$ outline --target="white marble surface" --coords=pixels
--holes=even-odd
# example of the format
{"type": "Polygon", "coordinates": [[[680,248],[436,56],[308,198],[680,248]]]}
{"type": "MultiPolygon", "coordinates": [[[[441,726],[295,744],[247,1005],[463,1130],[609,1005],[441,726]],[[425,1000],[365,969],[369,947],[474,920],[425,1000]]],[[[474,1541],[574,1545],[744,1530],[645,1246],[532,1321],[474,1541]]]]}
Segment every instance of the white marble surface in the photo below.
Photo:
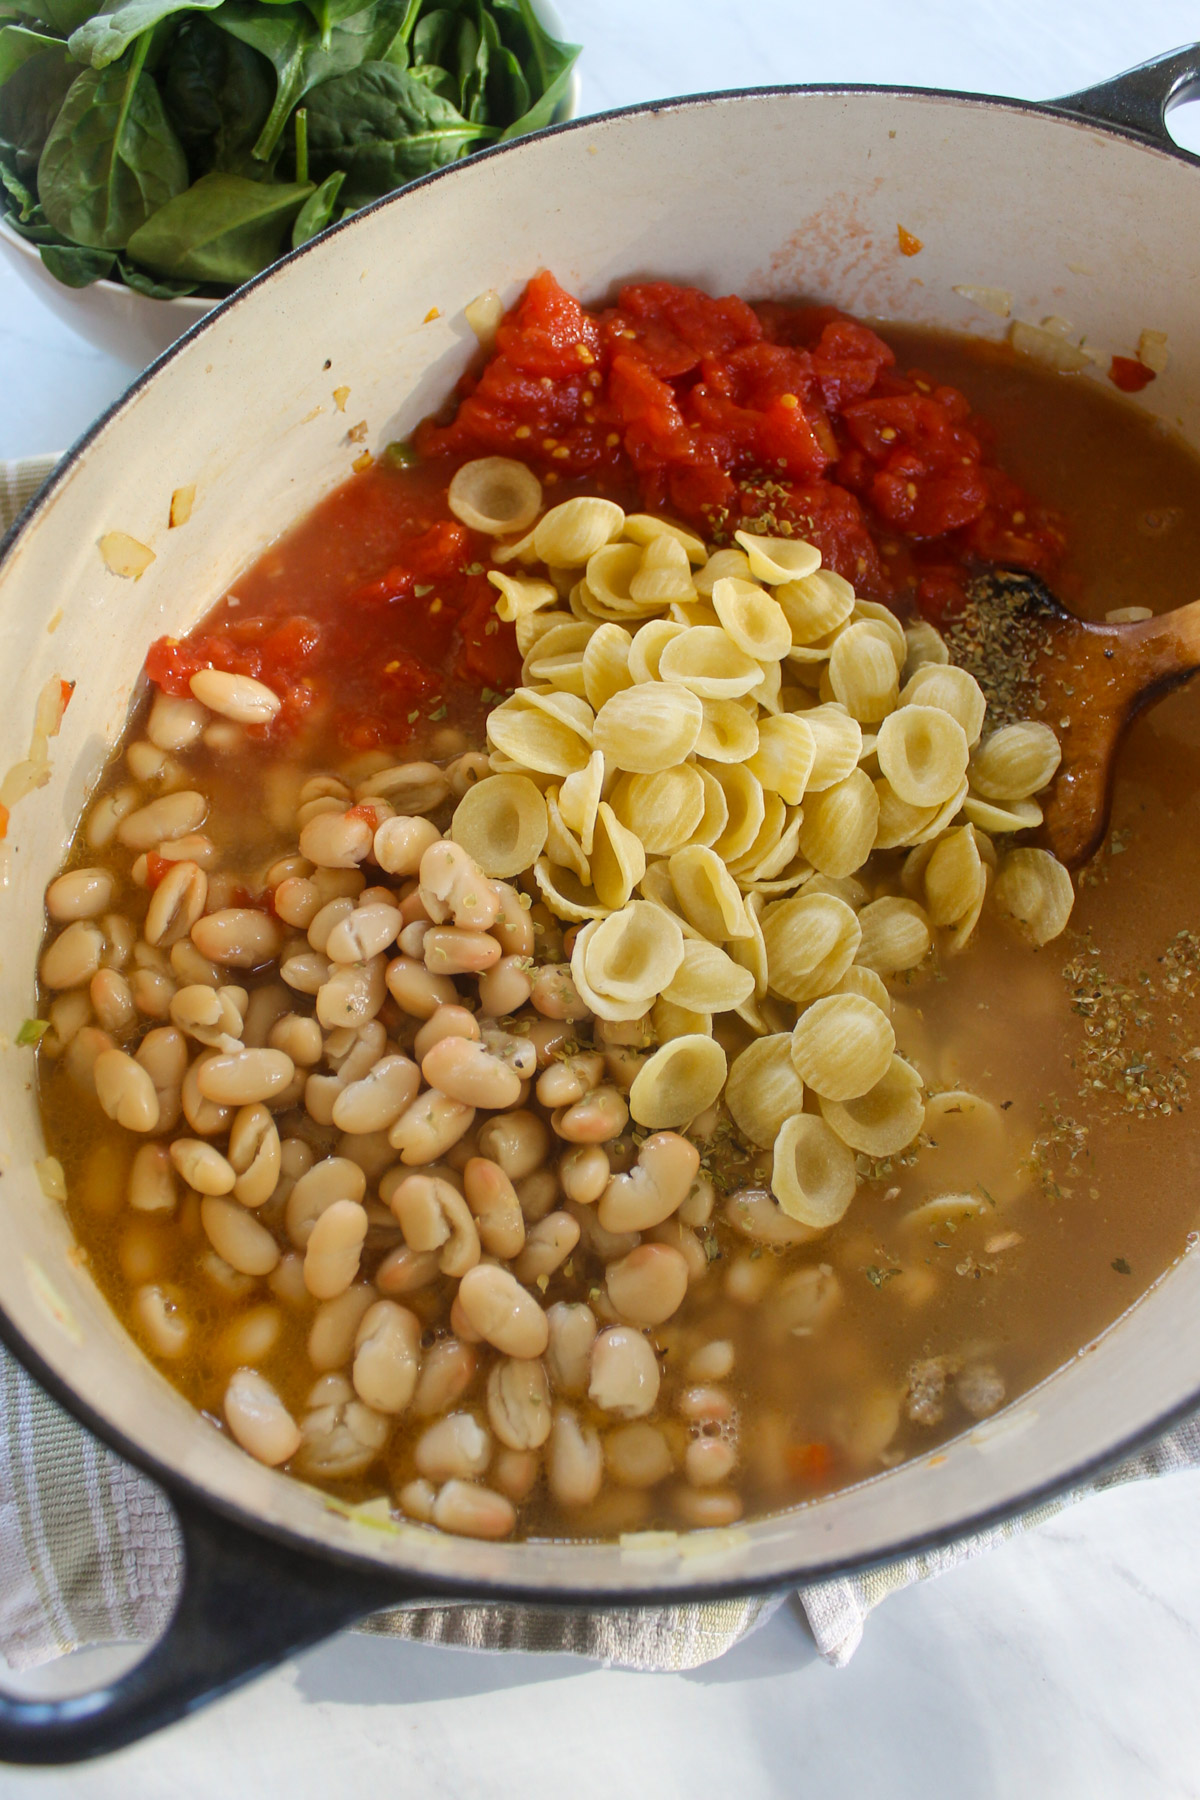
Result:
{"type": "MultiPolygon", "coordinates": [[[[510,1800],[510,1795],[690,1799],[734,1789],[742,1800],[865,1794],[891,1799],[1180,1800],[1200,1793],[1200,1568],[1200,1474],[1178,1476],[1094,1498],[1037,1533],[887,1602],[869,1622],[863,1647],[843,1672],[818,1662],[798,1610],[790,1608],[718,1663],[683,1677],[611,1672],[567,1658],[485,1658],[343,1635],[153,1742],[78,1772],[0,1773],[0,1795],[102,1800],[209,1800],[213,1794],[305,1800],[382,1790],[417,1800],[510,1800]]],[[[937,0],[869,0],[831,9],[789,0],[557,0],[568,31],[586,44],[584,105],[590,110],[726,86],[798,81],[896,82],[1043,97],[1072,91],[1197,36],[1200,18],[1191,0],[1007,0],[1007,4],[937,0]]],[[[0,458],[65,447],[124,386],[131,372],[76,340],[0,263],[0,458]]],[[[1200,105],[1174,117],[1178,140],[1200,151],[1200,105]]]]}

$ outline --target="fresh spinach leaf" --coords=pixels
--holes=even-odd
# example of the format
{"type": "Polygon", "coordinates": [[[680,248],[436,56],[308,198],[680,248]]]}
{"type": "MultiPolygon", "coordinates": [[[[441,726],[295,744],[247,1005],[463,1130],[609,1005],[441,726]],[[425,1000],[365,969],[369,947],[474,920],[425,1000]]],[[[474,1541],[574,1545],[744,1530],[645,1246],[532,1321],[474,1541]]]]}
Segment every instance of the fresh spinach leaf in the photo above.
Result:
{"type": "Polygon", "coordinates": [[[198,284],[180,281],[159,280],[118,255],[117,264],[120,275],[125,284],[136,292],[150,298],[166,300],[195,293],[198,284]]]}
{"type": "Polygon", "coordinates": [[[481,124],[488,123],[486,91],[491,47],[485,24],[486,14],[481,0],[473,0],[472,15],[464,19],[460,28],[457,50],[461,113],[471,122],[481,124]]]}
{"type": "Polygon", "coordinates": [[[296,218],[292,229],[291,246],[296,249],[326,229],[332,221],[341,188],[345,180],[345,171],[337,170],[325,179],[304,204],[296,218]]]}
{"type": "Polygon", "coordinates": [[[35,18],[48,25],[65,39],[80,25],[102,9],[103,0],[24,0],[21,10],[29,16],[35,18]]]}
{"type": "Polygon", "coordinates": [[[64,47],[59,39],[18,24],[5,24],[0,27],[0,86],[4,85],[17,71],[33,58],[50,51],[61,55],[64,47]]]}
{"type": "Polygon", "coordinates": [[[503,45],[492,49],[489,61],[488,100],[490,117],[501,119],[518,119],[527,112],[531,104],[531,95],[520,63],[514,52],[503,45]]]}
{"type": "Polygon", "coordinates": [[[308,100],[310,158],[317,174],[343,168],[348,176],[343,200],[356,208],[421,175],[452,162],[479,143],[498,136],[497,129],[470,124],[454,107],[408,73],[386,63],[372,62],[313,91],[308,100]]]}
{"type": "Polygon", "coordinates": [[[128,241],[128,255],[161,277],[236,286],[267,266],[282,253],[291,224],[314,189],[311,184],[287,184],[252,180],[233,174],[214,172],[204,176],[153,214],[128,241]]]}
{"type": "Polygon", "coordinates": [[[158,89],[142,66],[149,44],[145,36],[127,56],[103,70],[86,69],[73,81],[41,155],[38,167],[38,193],[49,222],[75,243],[98,249],[121,249],[152,214],[188,187],[186,156],[168,121],[158,89]]]}
{"type": "Polygon", "coordinates": [[[271,65],[257,51],[217,28],[207,16],[183,23],[172,48],[161,85],[168,115],[186,153],[193,178],[215,170],[261,176],[265,165],[252,162],[251,152],[272,107],[275,85],[271,65]]]}
{"type": "Polygon", "coordinates": [[[451,9],[440,7],[426,13],[415,27],[412,42],[412,59],[414,64],[431,65],[445,69],[449,69],[458,23],[455,13],[451,9]]]}
{"type": "Polygon", "coordinates": [[[302,0],[318,27],[322,48],[328,50],[331,46],[333,27],[363,9],[363,0],[302,0]]]}
{"type": "Polygon", "coordinates": [[[31,185],[35,182],[39,158],[67,94],[79,71],[67,56],[65,44],[25,60],[0,88],[0,155],[4,155],[24,182],[31,185]]]}
{"type": "Polygon", "coordinates": [[[537,96],[524,114],[507,127],[502,136],[507,140],[527,135],[550,124],[566,93],[572,69],[580,53],[580,46],[555,40],[541,25],[530,0],[518,0],[518,8],[529,46],[528,55],[521,59],[532,92],[537,96]]]}
{"type": "Polygon", "coordinates": [[[63,284],[72,288],[82,288],[108,276],[112,271],[115,260],[113,252],[75,245],[42,244],[38,249],[43,263],[52,275],[63,284]]]}
{"type": "Polygon", "coordinates": [[[36,194],[19,176],[12,161],[0,151],[0,216],[10,216],[10,222],[29,223],[39,209],[36,194]]]}
{"type": "Polygon", "coordinates": [[[211,10],[221,4],[221,0],[122,0],[112,9],[97,13],[73,31],[68,41],[68,47],[75,60],[102,70],[117,60],[136,39],[175,13],[211,10]]]}

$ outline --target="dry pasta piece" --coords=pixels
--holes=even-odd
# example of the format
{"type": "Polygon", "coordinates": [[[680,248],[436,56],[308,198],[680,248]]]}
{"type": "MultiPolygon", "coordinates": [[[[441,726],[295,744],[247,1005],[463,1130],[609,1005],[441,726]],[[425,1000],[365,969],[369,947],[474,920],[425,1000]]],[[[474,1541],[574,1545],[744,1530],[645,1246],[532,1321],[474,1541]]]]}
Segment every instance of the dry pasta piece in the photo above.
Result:
{"type": "Polygon", "coordinates": [[[489,775],[466,791],[451,820],[450,835],[490,878],[508,879],[530,868],[544,850],[548,829],[547,804],[541,792],[528,777],[518,774],[489,775]]]}
{"type": "Polygon", "coordinates": [[[649,863],[641,885],[641,893],[647,901],[662,908],[678,925],[686,938],[697,938],[704,935],[695,928],[682,913],[669,872],[668,861],[658,860],[649,863]]]}
{"type": "Polygon", "coordinates": [[[903,667],[907,656],[907,642],[903,627],[892,609],[883,603],[856,598],[851,622],[864,621],[874,623],[882,632],[891,647],[898,675],[903,667]]]}
{"type": "Polygon", "coordinates": [[[1034,828],[1042,822],[1043,810],[1033,799],[1002,802],[993,802],[968,792],[963,802],[963,810],[968,820],[982,831],[996,836],[1034,828]]]}
{"type": "Polygon", "coordinates": [[[810,645],[838,630],[851,616],[855,603],[855,595],[851,584],[830,570],[823,569],[806,577],[794,580],[776,588],[775,598],[785,611],[792,632],[793,646],[800,647],[810,645]]]}
{"type": "Polygon", "coordinates": [[[1073,906],[1074,894],[1070,877],[1064,866],[1048,851],[1030,847],[1012,849],[1002,861],[993,887],[993,899],[996,909],[1015,924],[1026,938],[1040,946],[1058,936],[1066,926],[1073,906]]]}
{"type": "Polygon", "coordinates": [[[573,568],[584,566],[596,550],[619,537],[626,521],[622,507],[610,501],[594,497],[580,497],[567,500],[552,508],[542,518],[533,531],[532,546],[536,559],[548,565],[573,568]]]}
{"type": "Polygon", "coordinates": [[[606,906],[615,909],[626,906],[646,871],[645,850],[637,834],[622,824],[608,803],[600,801],[594,831],[591,858],[591,879],[597,898],[606,906]]]}
{"type": "Polygon", "coordinates": [[[519,651],[523,658],[528,658],[533,652],[537,644],[549,631],[565,624],[590,631],[595,628],[593,622],[576,620],[570,613],[554,612],[535,612],[520,616],[515,622],[515,632],[519,651]]]}
{"type": "Polygon", "coordinates": [[[813,545],[801,539],[755,535],[739,529],[733,534],[748,556],[751,573],[755,580],[773,585],[796,581],[815,574],[821,567],[821,552],[813,545]]]}
{"type": "Polygon", "coordinates": [[[977,919],[986,886],[986,875],[974,828],[969,824],[948,832],[935,844],[924,868],[924,890],[926,911],[935,926],[949,927],[967,918],[973,911],[977,919]]]}
{"type": "Polygon", "coordinates": [[[881,772],[901,800],[914,807],[941,806],[957,792],[966,773],[969,756],[967,733],[955,717],[935,705],[908,704],[891,713],[880,725],[875,752],[881,772]]]}
{"type": "Polygon", "coordinates": [[[712,846],[717,855],[728,864],[734,862],[748,851],[755,842],[767,814],[762,786],[744,765],[716,765],[711,771],[721,788],[727,805],[727,822],[712,846]]]}
{"type": "Polygon", "coordinates": [[[614,622],[604,622],[593,630],[582,652],[582,670],[584,690],[588,702],[596,713],[617,693],[629,688],[634,678],[629,668],[632,640],[629,632],[614,622]]]}
{"type": "Polygon", "coordinates": [[[640,840],[645,850],[652,855],[670,855],[688,843],[704,812],[705,790],[699,771],[692,764],[681,764],[675,768],[650,774],[623,775],[613,790],[612,807],[617,816],[640,840]]]}
{"type": "Polygon", "coordinates": [[[591,868],[580,843],[562,819],[557,800],[557,790],[549,789],[545,796],[548,827],[544,851],[552,863],[571,870],[585,886],[591,885],[591,868]]]}
{"type": "Polygon", "coordinates": [[[682,764],[694,749],[704,719],[700,698],[679,683],[664,681],[636,685],[612,696],[595,716],[594,742],[612,768],[638,773],[653,773],[682,764]]]}
{"type": "Polygon", "coordinates": [[[1006,802],[1024,800],[1046,787],[1055,774],[1061,759],[1061,748],[1052,728],[1039,722],[1025,721],[1000,727],[982,742],[971,759],[970,781],[974,790],[988,799],[1006,802]]]}
{"type": "Polygon", "coordinates": [[[722,626],[731,640],[746,654],[761,664],[777,662],[785,656],[791,647],[791,629],[783,609],[760,585],[727,577],[714,585],[712,603],[722,626]]]}
{"type": "Polygon", "coordinates": [[[754,978],[751,972],[738,964],[720,947],[703,939],[685,940],[683,962],[670,983],[663,991],[663,997],[679,1006],[701,1013],[722,1012],[732,1010],[749,998],[754,990],[754,978]]]}
{"type": "Polygon", "coordinates": [[[698,594],[704,597],[710,597],[716,582],[721,579],[730,578],[748,580],[751,574],[749,560],[741,549],[721,549],[713,553],[695,573],[694,582],[698,594]]]}
{"type": "Polygon", "coordinates": [[[602,612],[638,616],[655,609],[655,603],[638,603],[631,591],[631,583],[638,573],[644,553],[638,546],[613,542],[597,550],[588,558],[586,572],[586,586],[593,602],[602,612]]]}
{"type": "Polygon", "coordinates": [[[640,562],[629,584],[630,597],[642,607],[653,608],[665,607],[674,602],[686,602],[694,600],[696,596],[688,554],[684,546],[672,536],[666,533],[655,536],[642,552],[640,562]]]}
{"type": "Polygon", "coordinates": [[[741,697],[741,703],[748,706],[752,702],[769,714],[777,714],[784,710],[782,700],[782,664],[775,662],[769,662],[763,665],[763,679],[745,696],[741,697]]]}
{"type": "Polygon", "coordinates": [[[740,855],[728,859],[731,871],[738,880],[750,878],[754,869],[777,850],[787,823],[787,810],[778,794],[761,792],[762,800],[762,820],[752,841],[740,855]]]}
{"type": "Polygon", "coordinates": [[[604,757],[599,751],[594,751],[585,769],[574,772],[563,779],[558,796],[558,805],[564,822],[578,837],[585,855],[590,856],[592,852],[595,824],[604,781],[604,757]]]}
{"type": "Polygon", "coordinates": [[[714,943],[735,939],[751,938],[754,934],[746,904],[722,860],[712,849],[693,843],[673,854],[667,866],[681,913],[705,938],[714,943]]]}
{"type": "Polygon", "coordinates": [[[763,677],[760,663],[736,646],[722,627],[700,625],[689,630],[664,645],[659,660],[660,677],[665,681],[679,682],[701,698],[734,698],[751,690],[763,677]]]}
{"type": "Polygon", "coordinates": [[[800,895],[774,904],[763,913],[762,926],[771,991],[800,1005],[827,993],[840,980],[855,959],[863,935],[856,915],[848,905],[831,895],[800,895]]]}
{"type": "Polygon", "coordinates": [[[926,662],[918,667],[901,689],[900,704],[902,708],[915,704],[938,708],[955,718],[964,731],[969,745],[976,744],[982,731],[987,702],[977,680],[966,670],[947,663],[926,662]]]}
{"type": "Polygon", "coordinates": [[[929,831],[940,810],[937,806],[916,807],[901,799],[885,777],[880,776],[874,784],[879,804],[875,849],[886,850],[918,844],[929,831]]]}
{"type": "Polygon", "coordinates": [[[729,807],[723,788],[709,768],[702,764],[697,765],[705,791],[705,811],[693,834],[693,841],[699,846],[710,847],[717,842],[727,827],[729,816],[729,807]]]}
{"type": "Polygon", "coordinates": [[[623,1003],[640,1000],[643,1012],[669,985],[684,959],[684,937],[680,926],[660,907],[644,901],[632,901],[609,917],[581,933],[572,955],[572,974],[578,954],[588,986],[599,995],[623,1003]]]}
{"type": "Polygon", "coordinates": [[[915,901],[895,896],[886,896],[865,906],[857,916],[861,938],[855,960],[882,975],[901,972],[916,967],[931,948],[932,936],[929,922],[922,908],[915,901]]]}
{"type": "Polygon", "coordinates": [[[788,805],[798,805],[803,798],[817,761],[817,738],[807,716],[789,713],[760,720],[757,729],[758,747],[747,758],[748,767],[765,789],[778,793],[788,805]]]}
{"type": "Polygon", "coordinates": [[[463,465],[452,478],[447,495],[448,505],[455,516],[472,529],[494,536],[512,532],[524,532],[534,523],[542,504],[542,486],[536,475],[523,463],[504,457],[475,459],[463,465]]]}
{"type": "Polygon", "coordinates": [[[519,617],[557,606],[558,594],[550,583],[532,578],[511,577],[496,569],[488,571],[488,581],[499,590],[499,597],[495,606],[496,613],[503,621],[511,623],[519,617]]]}
{"type": "Polygon", "coordinates": [[[541,661],[556,661],[568,655],[580,659],[596,629],[591,623],[564,617],[556,612],[544,616],[548,622],[544,631],[540,632],[524,655],[523,680],[528,683],[542,678],[534,672],[541,661]]]}
{"type": "Polygon", "coordinates": [[[866,905],[871,896],[869,890],[855,876],[835,877],[814,873],[805,883],[805,893],[810,894],[832,894],[853,908],[856,912],[866,905]]]}
{"type": "Polygon", "coordinates": [[[684,625],[668,620],[650,620],[639,628],[633,637],[628,661],[629,673],[633,682],[642,683],[659,679],[659,658],[666,643],[686,630],[684,625]]]}
{"type": "Polygon", "coordinates": [[[674,1038],[654,1052],[637,1072],[629,1091],[629,1113],[638,1124],[652,1130],[684,1125],[712,1105],[720,1095],[726,1079],[727,1065],[725,1053],[713,1038],[699,1033],[674,1038]]]}
{"type": "MultiPolygon", "coordinates": [[[[787,892],[811,875],[811,866],[799,851],[799,836],[803,821],[802,809],[795,808],[788,814],[785,808],[785,824],[769,844],[765,844],[761,833],[752,852],[736,866],[734,872],[739,882],[760,892],[787,892]]],[[[763,800],[769,807],[772,802],[781,805],[777,796],[765,795],[763,800]]]]}
{"type": "Polygon", "coordinates": [[[898,700],[898,671],[891,643],[884,629],[874,621],[862,620],[845,627],[834,643],[828,666],[828,679],[832,694],[860,724],[878,723],[894,709],[898,700]]]}
{"type": "Polygon", "coordinates": [[[590,888],[581,883],[572,870],[553,864],[547,856],[540,856],[533,866],[534,879],[548,907],[559,919],[575,921],[591,921],[606,917],[609,911],[590,888]]]}
{"type": "Polygon", "coordinates": [[[655,1036],[659,1046],[684,1035],[712,1035],[712,1014],[694,1012],[660,996],[650,1011],[655,1036]]]}
{"type": "Polygon", "coordinates": [[[642,514],[629,514],[624,521],[623,535],[631,541],[647,547],[663,536],[673,539],[682,546],[690,562],[698,566],[703,565],[707,558],[707,549],[703,541],[685,527],[654,515],[642,514]]]}
{"type": "Polygon", "coordinates": [[[791,1059],[791,1039],[788,1033],[773,1033],[757,1039],[737,1056],[730,1067],[724,1095],[726,1105],[739,1132],[752,1143],[762,1148],[772,1146],[784,1124],[803,1109],[804,1087],[791,1059]]]}
{"type": "Polygon", "coordinates": [[[487,723],[488,738],[494,748],[525,769],[553,776],[564,776],[586,767],[593,750],[591,709],[582,701],[567,694],[535,694],[531,689],[522,689],[491,711],[487,723]]]}
{"type": "Polygon", "coordinates": [[[892,1156],[904,1150],[920,1132],[924,1121],[923,1083],[919,1072],[900,1055],[893,1055],[884,1076],[865,1094],[847,1101],[819,1100],[822,1116],[840,1139],[853,1150],[874,1158],[892,1156]]]}
{"type": "Polygon", "coordinates": [[[872,1089],[887,1071],[895,1048],[895,1034],[888,1015],[866,998],[845,994],[821,998],[805,1009],[793,1030],[790,1047],[793,1064],[802,1081],[821,1097],[835,1101],[855,1099],[872,1089]]]}
{"type": "Polygon", "coordinates": [[[985,1200],[969,1193],[950,1192],[934,1196],[903,1214],[898,1221],[899,1229],[910,1235],[922,1230],[935,1231],[948,1225],[956,1228],[959,1224],[983,1214],[987,1209],[985,1200]]]}
{"type": "Polygon", "coordinates": [[[751,710],[738,699],[705,699],[703,703],[703,723],[696,747],[696,754],[711,760],[726,763],[742,763],[751,761],[759,750],[760,728],[751,710]]]}
{"type": "Polygon", "coordinates": [[[801,1113],[786,1120],[774,1142],[772,1189],[785,1215],[817,1232],[829,1229],[845,1215],[858,1187],[854,1158],[827,1123],[811,1114],[801,1113]]]}
{"type": "Polygon", "coordinates": [[[923,666],[936,665],[946,666],[950,660],[949,649],[944,639],[932,624],[924,620],[917,620],[904,629],[907,651],[902,677],[907,681],[923,666]]]}
{"type": "Polygon", "coordinates": [[[886,1014],[890,1015],[892,1006],[891,996],[883,980],[875,971],[856,963],[851,966],[833,991],[834,994],[849,994],[865,998],[886,1014]]]}
{"type": "Polygon", "coordinates": [[[862,746],[862,728],[840,704],[830,703],[811,708],[802,715],[815,740],[815,758],[806,786],[806,792],[818,792],[847,778],[858,763],[862,746]]]}
{"type": "Polygon", "coordinates": [[[835,878],[848,877],[865,864],[875,842],[879,816],[879,802],[872,782],[861,769],[856,769],[844,780],[807,798],[798,836],[800,850],[819,873],[835,878]]]}

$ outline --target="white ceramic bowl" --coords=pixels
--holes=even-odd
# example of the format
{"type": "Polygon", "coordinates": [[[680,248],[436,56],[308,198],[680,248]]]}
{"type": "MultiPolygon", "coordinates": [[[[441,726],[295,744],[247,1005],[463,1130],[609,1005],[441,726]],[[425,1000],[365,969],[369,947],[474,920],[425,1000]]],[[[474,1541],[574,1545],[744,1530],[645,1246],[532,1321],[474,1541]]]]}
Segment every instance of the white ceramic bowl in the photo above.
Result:
{"type": "MultiPolygon", "coordinates": [[[[30,1012],[45,888],[126,714],[150,640],[189,629],[261,548],[345,478],[362,445],[347,443],[347,422],[366,420],[368,448],[381,449],[442,400],[476,348],[462,309],[486,287],[511,302],[540,265],[593,302],[630,275],[660,274],[722,293],[818,296],[860,313],[998,334],[1004,327],[954,294],[956,284],[1006,287],[1018,317],[1068,314],[1097,345],[1127,346],[1149,320],[1170,337],[1171,365],[1142,401],[1200,445],[1200,332],[1195,305],[1200,218],[1200,161],[1172,149],[1161,128],[1164,97],[1200,83],[1200,45],[1063,113],[1015,102],[898,90],[783,90],[700,97],[578,122],[484,154],[417,183],[288,258],[216,310],[133,386],[71,453],[9,541],[0,568],[0,769],[25,756],[35,693],[54,674],[77,679],[48,785],[14,809],[0,877],[0,1021],[30,1012]],[[137,583],[107,572],[96,540],[117,528],[151,546],[156,559],[137,583]],[[198,496],[188,525],[167,530],[169,495],[189,482],[198,496]],[[898,255],[897,223],[924,240],[918,258],[898,255]],[[331,397],[343,385],[351,395],[343,415],[331,397]]],[[[0,1263],[0,1332],[41,1381],[93,1429],[164,1483],[181,1512],[189,1568],[179,1614],[155,1653],[112,1692],[62,1712],[0,1700],[0,1759],[61,1760],[126,1741],[322,1633],[389,1601],[439,1594],[634,1603],[793,1584],[944,1541],[1071,1482],[1171,1422],[1200,1399],[1200,1255],[1188,1255],[1090,1352],[939,1453],[776,1517],[656,1545],[486,1543],[449,1538],[409,1525],[372,1530],[305,1485],[255,1463],[210,1427],[136,1349],[72,1250],[63,1208],[43,1195],[32,1166],[44,1148],[27,1050],[0,1047],[0,1165],[6,1241],[0,1263]]]]}
{"type": "MultiPolygon", "coordinates": [[[[104,279],[77,290],[58,281],[45,266],[36,246],[23,239],[0,218],[0,248],[23,281],[38,294],[51,311],[88,342],[134,369],[144,368],[220,302],[192,295],[160,300],[143,295],[116,281],[104,279]]],[[[580,77],[576,66],[556,118],[561,122],[575,118],[580,105],[580,77]]],[[[537,9],[548,31],[561,39],[564,30],[556,10],[545,0],[537,0],[537,9]]]]}

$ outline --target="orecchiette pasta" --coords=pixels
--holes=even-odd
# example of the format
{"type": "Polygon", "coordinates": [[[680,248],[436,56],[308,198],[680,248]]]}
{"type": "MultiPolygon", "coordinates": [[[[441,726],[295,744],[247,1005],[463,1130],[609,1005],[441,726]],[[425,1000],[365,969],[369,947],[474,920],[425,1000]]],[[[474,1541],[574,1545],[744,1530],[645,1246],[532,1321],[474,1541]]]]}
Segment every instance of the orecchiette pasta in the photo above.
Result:
{"type": "Polygon", "coordinates": [[[1034,944],[1042,945],[1059,935],[1067,924],[1073,905],[1074,895],[1068,871],[1048,852],[1037,848],[1022,847],[1010,851],[1001,864],[992,890],[995,907],[1013,922],[1034,944]]]}
{"type": "Polygon", "coordinates": [[[763,1148],[771,1147],[788,1120],[803,1110],[804,1086],[792,1060],[791,1037],[786,1033],[775,1033],[756,1039],[730,1065],[725,1092],[725,1102],[737,1128],[748,1141],[763,1148]]]}
{"type": "Polygon", "coordinates": [[[637,773],[655,773],[681,764],[694,749],[704,720],[700,697],[678,683],[666,680],[632,687],[612,695],[595,716],[593,743],[614,767],[637,773]]]}
{"type": "Polygon", "coordinates": [[[982,741],[971,760],[970,778],[972,787],[987,799],[1007,802],[1025,800],[1050,783],[1061,759],[1061,751],[1057,738],[1049,726],[1039,722],[1026,721],[1003,726],[982,741]]]}
{"type": "Polygon", "coordinates": [[[549,828],[546,801],[537,786],[525,774],[492,775],[486,777],[466,792],[455,811],[451,827],[452,836],[487,875],[505,880],[530,868],[542,853],[549,828]]]}
{"type": "Polygon", "coordinates": [[[772,1187],[782,1210],[792,1219],[816,1232],[828,1230],[845,1214],[853,1198],[857,1183],[854,1156],[825,1121],[809,1113],[800,1113],[785,1121],[774,1143],[772,1187]]]}
{"type": "Polygon", "coordinates": [[[963,727],[951,714],[934,705],[910,704],[899,707],[880,723],[875,752],[881,773],[901,800],[914,807],[941,806],[958,791],[966,770],[970,747],[963,727]]]}
{"type": "Polygon", "coordinates": [[[889,1067],[895,1047],[895,1034],[888,1016],[868,999],[847,994],[822,998],[805,1009],[791,1035],[791,1059],[803,1083],[824,1099],[843,1102],[863,1096],[881,1080],[889,1067]]]}
{"type": "Polygon", "coordinates": [[[536,518],[542,503],[542,485],[527,465],[505,457],[491,457],[468,462],[457,471],[450,484],[447,497],[450,510],[470,528],[494,536],[507,533],[526,531],[536,518]]]}
{"type": "Polygon", "coordinates": [[[885,1073],[866,1094],[846,1101],[819,1100],[822,1116],[833,1131],[851,1149],[874,1158],[892,1156],[907,1148],[922,1128],[924,1116],[921,1076],[914,1067],[898,1055],[893,1055],[885,1073]]]}
{"type": "Polygon", "coordinates": [[[686,1124],[717,1101],[726,1080],[727,1064],[725,1053],[710,1035],[692,1034],[673,1038],[654,1052],[640,1068],[631,1085],[629,1095],[630,1114],[638,1124],[653,1130],[686,1124]]]}
{"type": "Polygon", "coordinates": [[[863,771],[856,769],[841,782],[808,797],[799,829],[799,847],[810,863],[822,874],[836,878],[847,876],[864,865],[875,842],[879,816],[879,801],[871,781],[863,771]]]}
{"type": "Polygon", "coordinates": [[[762,923],[770,989],[784,998],[800,1004],[829,992],[856,959],[863,933],[854,910],[832,895],[802,895],[775,903],[765,912],[762,923]]]}

